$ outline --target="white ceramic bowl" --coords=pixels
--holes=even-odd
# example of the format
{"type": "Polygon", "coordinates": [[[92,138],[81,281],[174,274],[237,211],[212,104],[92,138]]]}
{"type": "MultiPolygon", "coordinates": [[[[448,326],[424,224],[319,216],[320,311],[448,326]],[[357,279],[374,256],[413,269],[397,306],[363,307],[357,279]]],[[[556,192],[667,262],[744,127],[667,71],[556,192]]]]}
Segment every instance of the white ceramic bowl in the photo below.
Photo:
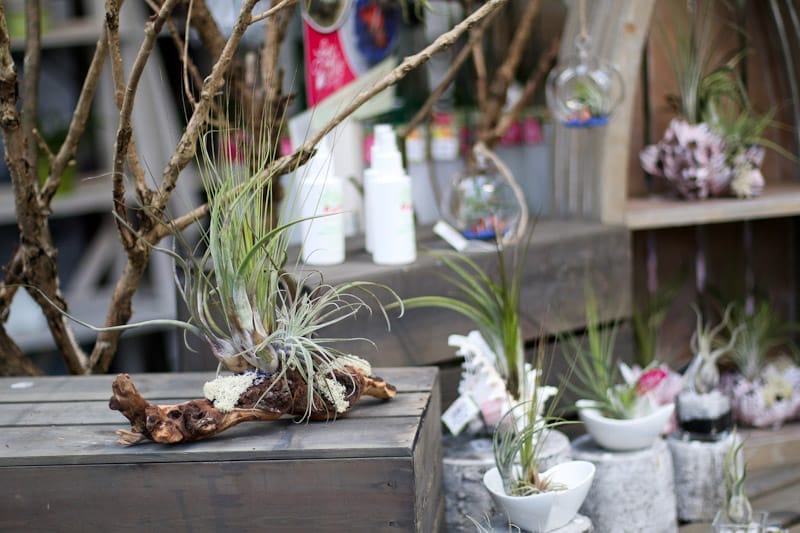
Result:
{"type": "Polygon", "coordinates": [[[651,447],[667,423],[674,410],[674,403],[661,406],[648,415],[631,419],[616,419],[604,417],[598,410],[592,407],[593,403],[588,400],[580,400],[575,403],[581,420],[585,425],[587,430],[598,445],[612,451],[631,451],[651,447]]]}
{"type": "Polygon", "coordinates": [[[509,496],[504,491],[501,477],[496,466],[486,472],[483,480],[495,503],[504,510],[512,524],[531,532],[544,532],[559,528],[567,524],[574,518],[587,495],[591,485],[596,467],[588,461],[570,461],[554,466],[541,475],[568,488],[565,490],[527,496],[509,496]]]}

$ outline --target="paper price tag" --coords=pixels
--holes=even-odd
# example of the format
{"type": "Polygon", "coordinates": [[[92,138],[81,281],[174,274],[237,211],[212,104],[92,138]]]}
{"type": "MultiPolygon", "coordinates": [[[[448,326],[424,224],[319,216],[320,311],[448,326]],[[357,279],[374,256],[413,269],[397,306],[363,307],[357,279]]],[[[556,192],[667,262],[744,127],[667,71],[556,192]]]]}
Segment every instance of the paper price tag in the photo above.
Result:
{"type": "Polygon", "coordinates": [[[442,421],[448,429],[453,435],[457,435],[473,420],[479,415],[480,411],[478,407],[472,399],[468,396],[460,395],[448,408],[442,415],[442,421]]]}

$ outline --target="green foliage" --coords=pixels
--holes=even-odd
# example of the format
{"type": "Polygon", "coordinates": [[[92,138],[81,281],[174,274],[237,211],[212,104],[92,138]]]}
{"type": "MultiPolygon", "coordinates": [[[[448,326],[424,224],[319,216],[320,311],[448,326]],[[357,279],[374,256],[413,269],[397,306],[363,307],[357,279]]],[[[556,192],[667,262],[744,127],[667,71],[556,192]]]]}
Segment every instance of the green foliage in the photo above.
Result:
{"type": "Polygon", "coordinates": [[[629,418],[631,410],[636,399],[635,388],[624,390],[617,386],[619,376],[618,363],[615,353],[616,340],[618,332],[618,324],[616,323],[603,327],[600,322],[597,301],[593,291],[587,286],[585,290],[586,308],[586,319],[585,340],[581,341],[575,334],[567,334],[565,338],[572,354],[571,366],[574,380],[564,380],[568,387],[581,398],[589,400],[606,416],[614,418],[629,418]]]}
{"type": "Polygon", "coordinates": [[[549,387],[542,387],[542,369],[544,358],[544,345],[540,343],[533,383],[525,383],[527,400],[516,404],[503,415],[493,433],[493,448],[495,463],[501,476],[506,494],[524,496],[563,488],[540,475],[539,463],[542,449],[549,431],[563,425],[573,422],[554,416],[559,394],[549,402],[549,407],[545,408],[545,404],[552,393],[548,393],[549,387]]]}
{"type": "Polygon", "coordinates": [[[727,354],[739,371],[746,379],[753,381],[758,377],[772,351],[780,346],[785,347],[789,351],[796,352],[796,348],[790,338],[790,333],[797,331],[797,325],[784,320],[773,311],[767,301],[760,301],[752,313],[748,313],[744,301],[738,301],[731,304],[731,320],[727,327],[726,334],[726,339],[735,338],[733,343],[727,354]],[[737,330],[738,334],[734,335],[737,330]]]}
{"type": "Polygon", "coordinates": [[[661,35],[673,73],[678,86],[678,94],[667,98],[671,105],[691,124],[706,122],[716,126],[719,114],[728,106],[741,106],[746,100],[745,92],[735,68],[744,55],[742,51],[722,52],[720,35],[712,36],[711,29],[714,18],[713,13],[714,2],[710,0],[697,2],[698,10],[686,17],[673,12],[671,17],[676,33],[674,45],[670,43],[662,27],[661,35]]]}
{"type": "Polygon", "coordinates": [[[658,331],[680,287],[676,282],[664,286],[651,296],[646,303],[635,308],[633,314],[634,338],[636,345],[636,352],[635,356],[636,362],[641,368],[645,368],[657,360],[657,341],[658,331]]]}
{"type": "Polygon", "coordinates": [[[724,473],[726,492],[725,512],[729,520],[736,524],[749,524],[752,517],[752,508],[746,493],[745,486],[747,466],[743,459],[743,441],[739,439],[735,428],[731,436],[731,443],[725,455],[725,469],[724,473]]]}
{"type": "Polygon", "coordinates": [[[249,367],[284,375],[289,370],[297,371],[308,386],[307,407],[309,411],[319,400],[333,371],[342,369],[346,354],[335,348],[335,344],[349,339],[333,339],[319,336],[321,329],[356,315],[362,308],[371,311],[366,299],[372,300],[386,317],[384,308],[375,291],[382,288],[399,301],[394,292],[382,285],[356,281],[333,286],[312,279],[312,274],[300,277],[287,271],[288,230],[302,220],[296,220],[274,227],[273,177],[265,175],[268,162],[273,159],[278,140],[263,137],[249,138],[244,129],[225,127],[218,131],[208,133],[201,149],[200,169],[203,183],[210,202],[209,227],[201,235],[206,248],[199,261],[190,256],[189,262],[180,262],[184,280],[181,290],[192,319],[222,364],[234,371],[249,367]],[[217,139],[210,139],[212,133],[224,141],[231,139],[244,139],[235,149],[242,156],[234,161],[230,153],[217,153],[212,149],[217,139]],[[221,309],[221,319],[214,318],[213,309],[221,309]]]}
{"type": "Polygon", "coordinates": [[[503,246],[497,242],[498,273],[497,280],[491,279],[474,260],[463,254],[447,250],[430,252],[432,256],[441,261],[451,273],[444,275],[444,279],[459,292],[460,298],[441,296],[426,296],[407,299],[403,302],[406,309],[437,307],[457,312],[474,323],[498,358],[499,370],[506,381],[507,391],[515,398],[520,398],[520,390],[524,361],[524,350],[520,327],[520,297],[524,263],[530,240],[530,236],[524,246],[515,246],[509,263],[503,246]]]}

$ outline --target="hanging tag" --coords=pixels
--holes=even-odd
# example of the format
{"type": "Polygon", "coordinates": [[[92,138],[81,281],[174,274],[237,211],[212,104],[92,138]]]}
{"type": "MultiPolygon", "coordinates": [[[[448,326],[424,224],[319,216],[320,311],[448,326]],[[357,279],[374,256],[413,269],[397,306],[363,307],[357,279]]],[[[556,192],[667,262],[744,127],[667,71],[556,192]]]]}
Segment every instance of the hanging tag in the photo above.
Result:
{"type": "Polygon", "coordinates": [[[468,396],[460,395],[448,408],[442,415],[442,421],[448,429],[453,435],[457,435],[473,420],[479,415],[480,411],[478,407],[472,399],[468,396]]]}

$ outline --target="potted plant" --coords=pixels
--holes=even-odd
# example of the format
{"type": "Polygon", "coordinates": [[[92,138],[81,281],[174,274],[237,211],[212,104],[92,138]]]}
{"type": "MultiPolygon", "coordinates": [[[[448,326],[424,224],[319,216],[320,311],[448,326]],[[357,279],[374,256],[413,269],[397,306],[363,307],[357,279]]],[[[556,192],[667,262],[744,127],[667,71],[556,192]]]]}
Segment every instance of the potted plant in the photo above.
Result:
{"type": "Polygon", "coordinates": [[[527,394],[531,399],[513,406],[501,419],[494,432],[493,443],[495,466],[486,472],[483,478],[484,484],[498,506],[504,510],[511,524],[525,530],[539,532],[550,531],[566,525],[575,517],[589,490],[594,476],[595,466],[589,461],[570,461],[561,463],[545,471],[540,470],[540,453],[548,432],[567,422],[552,416],[552,408],[545,414],[544,408],[548,398],[554,394],[553,387],[541,387],[537,382],[540,372],[533,370],[528,375],[526,386],[531,392],[527,394]]]}
{"type": "Polygon", "coordinates": [[[713,327],[708,323],[704,323],[700,310],[693,306],[696,317],[696,328],[691,338],[690,344],[694,357],[684,373],[684,387],[677,397],[677,415],[679,428],[693,438],[704,440],[716,440],[722,436],[726,435],[732,424],[732,413],[730,396],[720,389],[720,373],[717,365],[720,358],[733,347],[740,332],[740,327],[735,328],[726,342],[719,342],[718,338],[729,322],[732,308],[728,305],[720,323],[713,327]]]}
{"type": "Polygon", "coordinates": [[[586,344],[581,343],[575,336],[568,337],[573,355],[572,371],[576,381],[569,386],[581,397],[576,403],[579,415],[587,430],[597,444],[609,450],[618,451],[642,449],[651,446],[665,427],[674,409],[674,403],[669,402],[660,406],[656,399],[656,392],[663,384],[669,373],[655,363],[638,372],[634,372],[625,366],[618,366],[614,354],[617,331],[616,324],[603,329],[599,323],[597,304],[592,291],[586,290],[586,344]],[[621,372],[624,379],[618,379],[621,372]]]}
{"type": "Polygon", "coordinates": [[[760,533],[766,530],[766,522],[768,514],[764,512],[753,512],[751,505],[745,490],[746,468],[743,458],[743,442],[733,430],[731,443],[726,453],[724,470],[726,498],[723,509],[718,511],[712,523],[713,531],[717,533],[760,533]]]}
{"type": "Polygon", "coordinates": [[[727,333],[732,336],[734,331],[740,331],[727,355],[737,370],[722,376],[722,387],[732,395],[734,416],[738,423],[758,427],[777,427],[800,414],[800,369],[789,356],[797,351],[787,335],[795,328],[784,321],[773,312],[768,302],[762,301],[749,313],[744,302],[733,303],[732,317],[727,333]]]}

